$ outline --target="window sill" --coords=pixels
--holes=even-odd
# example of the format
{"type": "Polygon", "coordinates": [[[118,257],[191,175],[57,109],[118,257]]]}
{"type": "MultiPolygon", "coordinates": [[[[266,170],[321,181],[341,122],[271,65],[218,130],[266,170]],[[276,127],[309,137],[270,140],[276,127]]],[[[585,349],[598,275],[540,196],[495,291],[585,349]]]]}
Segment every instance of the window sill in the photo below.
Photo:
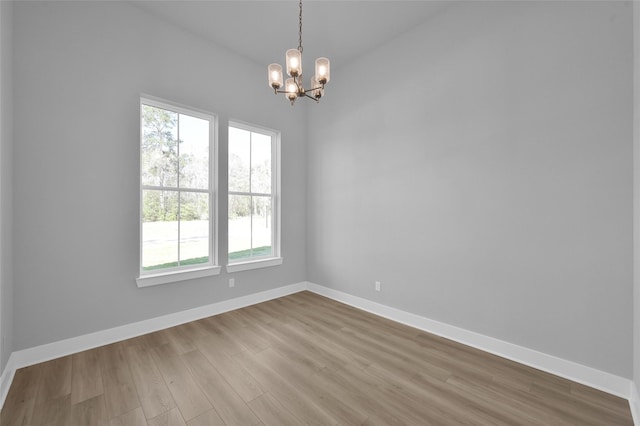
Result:
{"type": "Polygon", "coordinates": [[[136,279],[137,286],[141,288],[144,287],[159,285],[205,277],[210,276],[219,275],[221,271],[221,266],[208,266],[203,268],[185,270],[183,271],[177,271],[166,273],[143,275],[137,278],[136,279]]]}
{"type": "Polygon", "coordinates": [[[284,262],[282,257],[277,257],[275,258],[271,258],[241,262],[230,264],[226,266],[226,269],[229,273],[242,271],[262,268],[280,265],[284,262]]]}

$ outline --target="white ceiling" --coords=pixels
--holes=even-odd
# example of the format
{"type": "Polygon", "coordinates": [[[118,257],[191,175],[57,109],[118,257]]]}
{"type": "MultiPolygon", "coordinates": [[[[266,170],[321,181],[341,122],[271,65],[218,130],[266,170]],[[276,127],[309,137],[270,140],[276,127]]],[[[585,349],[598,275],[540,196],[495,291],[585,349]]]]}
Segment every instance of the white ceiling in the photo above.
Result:
{"type": "MultiPolygon", "coordinates": [[[[284,54],[286,49],[298,47],[298,4],[297,0],[277,1],[182,1],[131,1],[134,5],[168,22],[179,26],[217,44],[228,48],[265,66],[273,62],[284,64],[284,54]]],[[[316,57],[325,56],[329,58],[334,69],[420,24],[452,3],[451,1],[339,1],[317,0],[303,2],[303,28],[304,66],[313,66],[313,61],[316,57]]]]}

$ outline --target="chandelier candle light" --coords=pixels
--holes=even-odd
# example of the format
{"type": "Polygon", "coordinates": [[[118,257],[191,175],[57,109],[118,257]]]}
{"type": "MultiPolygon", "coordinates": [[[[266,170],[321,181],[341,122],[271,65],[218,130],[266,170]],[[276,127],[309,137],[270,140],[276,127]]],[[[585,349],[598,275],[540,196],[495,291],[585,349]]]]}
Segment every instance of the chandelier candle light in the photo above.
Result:
{"type": "Polygon", "coordinates": [[[315,100],[317,103],[324,94],[324,85],[330,81],[330,62],[328,58],[321,57],[315,60],[315,75],[310,81],[310,88],[305,90],[302,77],[302,0],[299,0],[299,44],[297,49],[290,49],[286,51],[286,63],[287,73],[290,77],[284,83],[284,90],[279,90],[283,85],[283,72],[281,64],[273,63],[268,66],[268,74],[269,84],[274,90],[274,94],[283,93],[288,98],[293,106],[296,99],[300,97],[306,97],[315,100]]]}

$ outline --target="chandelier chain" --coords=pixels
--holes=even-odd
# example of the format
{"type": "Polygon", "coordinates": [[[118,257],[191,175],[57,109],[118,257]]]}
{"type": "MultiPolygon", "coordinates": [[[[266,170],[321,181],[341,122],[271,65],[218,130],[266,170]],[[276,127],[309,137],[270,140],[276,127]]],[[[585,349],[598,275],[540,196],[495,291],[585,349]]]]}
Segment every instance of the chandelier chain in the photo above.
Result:
{"type": "Polygon", "coordinates": [[[299,44],[298,49],[301,53],[303,52],[302,41],[302,0],[299,0],[299,44]]]}

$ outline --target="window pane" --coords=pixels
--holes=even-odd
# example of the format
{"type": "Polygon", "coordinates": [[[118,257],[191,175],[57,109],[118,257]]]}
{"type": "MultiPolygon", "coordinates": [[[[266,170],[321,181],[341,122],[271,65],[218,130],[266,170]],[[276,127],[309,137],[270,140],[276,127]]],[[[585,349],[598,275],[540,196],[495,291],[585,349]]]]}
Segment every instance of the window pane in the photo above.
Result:
{"type": "Polygon", "coordinates": [[[250,192],[250,140],[251,132],[233,127],[229,127],[229,191],[246,192],[250,192]]]}
{"type": "Polygon", "coordinates": [[[177,266],[178,256],[178,223],[177,219],[178,203],[178,193],[173,191],[143,190],[142,249],[142,266],[143,270],[159,269],[177,266]]]}
{"type": "Polygon", "coordinates": [[[263,256],[268,256],[272,255],[272,220],[271,197],[259,197],[255,196],[251,198],[253,202],[252,209],[252,257],[263,256]]]}
{"type": "Polygon", "coordinates": [[[249,257],[251,253],[251,196],[229,195],[229,210],[228,233],[228,246],[229,260],[235,260],[249,257]]]}
{"type": "Polygon", "coordinates": [[[180,264],[183,265],[205,263],[209,261],[209,204],[209,194],[203,193],[181,192],[180,219],[180,264]]]}
{"type": "Polygon", "coordinates": [[[258,133],[251,133],[251,192],[256,193],[271,194],[271,136],[258,133]]]}
{"type": "Polygon", "coordinates": [[[175,187],[177,183],[177,144],[178,114],[170,111],[145,105],[142,105],[142,114],[141,121],[142,129],[141,152],[141,177],[143,185],[149,185],[167,187],[175,187]]]}
{"type": "Polygon", "coordinates": [[[180,144],[179,148],[180,158],[180,188],[208,189],[209,183],[209,121],[191,116],[179,114],[179,130],[180,144]]]}

